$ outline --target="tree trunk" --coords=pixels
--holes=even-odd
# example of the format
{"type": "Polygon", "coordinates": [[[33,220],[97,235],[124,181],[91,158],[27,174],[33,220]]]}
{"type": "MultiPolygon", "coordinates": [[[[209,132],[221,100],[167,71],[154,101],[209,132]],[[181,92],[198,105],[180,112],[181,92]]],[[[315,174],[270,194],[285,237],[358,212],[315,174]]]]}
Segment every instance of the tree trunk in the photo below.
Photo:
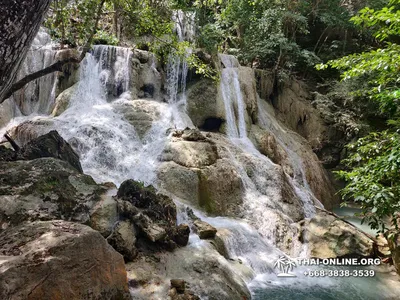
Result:
{"type": "Polygon", "coordinates": [[[0,1],[0,85],[0,100],[11,86],[16,76],[20,65],[25,57],[30,46],[38,31],[50,4],[51,0],[20,0],[16,1],[0,1]]]}

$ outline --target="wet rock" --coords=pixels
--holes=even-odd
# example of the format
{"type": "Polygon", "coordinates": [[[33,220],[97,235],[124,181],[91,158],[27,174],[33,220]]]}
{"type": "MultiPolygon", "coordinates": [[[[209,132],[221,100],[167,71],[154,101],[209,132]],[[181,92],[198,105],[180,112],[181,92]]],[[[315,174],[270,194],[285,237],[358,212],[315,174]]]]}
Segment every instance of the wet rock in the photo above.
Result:
{"type": "Polygon", "coordinates": [[[7,299],[130,299],[126,270],[122,256],[113,249],[99,233],[84,225],[62,221],[39,221],[31,223],[24,223],[16,227],[8,229],[0,234],[0,252],[2,256],[0,260],[0,299],[7,299]]]}
{"type": "Polygon", "coordinates": [[[148,239],[154,243],[155,242],[166,239],[167,234],[166,229],[153,222],[150,217],[141,213],[139,213],[133,217],[133,220],[140,230],[146,235],[148,239]]]}
{"type": "Polygon", "coordinates": [[[102,195],[100,200],[93,208],[90,215],[90,226],[94,229],[100,232],[104,237],[108,237],[111,233],[115,224],[118,220],[118,216],[117,203],[111,195],[113,188],[112,186],[111,189],[108,193],[102,195]]]}
{"type": "Polygon", "coordinates": [[[0,145],[0,161],[12,161],[16,160],[16,152],[11,149],[6,147],[2,145],[0,145]]]}
{"type": "Polygon", "coordinates": [[[293,168],[286,152],[283,148],[277,141],[274,135],[267,131],[262,129],[256,125],[252,125],[250,134],[250,138],[252,139],[254,144],[259,151],[264,155],[271,159],[275,163],[281,165],[283,169],[288,175],[293,176],[294,174],[293,168]]]}
{"type": "Polygon", "coordinates": [[[74,85],[65,90],[56,98],[54,107],[51,114],[54,117],[61,115],[68,107],[70,103],[70,101],[72,97],[75,93],[78,87],[78,84],[74,84],[74,85]]]}
{"type": "Polygon", "coordinates": [[[240,88],[243,96],[243,99],[245,103],[248,116],[253,120],[256,120],[258,111],[258,104],[257,106],[258,98],[254,69],[249,67],[245,67],[241,66],[238,70],[238,76],[240,84],[240,88]]]}
{"type": "Polygon", "coordinates": [[[108,188],[97,184],[90,176],[78,173],[78,171],[65,161],[53,158],[41,158],[28,161],[0,162],[0,212],[0,231],[11,225],[17,225],[25,221],[61,219],[83,223],[89,223],[91,210],[100,199],[102,194],[106,193],[108,188]]]}
{"type": "Polygon", "coordinates": [[[148,100],[144,100],[140,100],[128,101],[116,101],[112,103],[113,108],[119,113],[122,113],[127,121],[134,127],[140,138],[143,138],[149,131],[152,128],[153,124],[161,119],[167,108],[167,104],[148,100]]]}
{"type": "Polygon", "coordinates": [[[172,239],[177,245],[181,246],[185,246],[187,245],[189,240],[190,230],[189,226],[186,224],[181,224],[176,227],[173,227],[170,233],[172,239]]]}
{"type": "Polygon", "coordinates": [[[182,139],[186,141],[202,141],[206,139],[206,137],[196,128],[192,129],[186,129],[184,130],[182,135],[182,139]]]}
{"type": "Polygon", "coordinates": [[[164,247],[168,250],[172,250],[178,246],[183,246],[187,244],[189,235],[188,227],[184,225],[177,226],[176,221],[176,207],[173,201],[169,197],[157,193],[153,186],[146,187],[141,183],[131,180],[127,180],[121,184],[117,194],[117,200],[119,211],[122,217],[126,218],[132,221],[139,230],[139,233],[143,236],[150,242],[160,247],[164,247]]]}
{"type": "Polygon", "coordinates": [[[35,117],[34,119],[23,122],[17,126],[14,127],[9,130],[9,133],[12,139],[21,147],[25,145],[29,142],[50,131],[54,124],[53,120],[47,117],[35,117]]]}
{"type": "Polygon", "coordinates": [[[303,233],[302,234],[304,242],[307,243],[312,257],[321,258],[352,257],[370,257],[374,255],[375,251],[375,243],[371,238],[351,224],[342,220],[335,215],[319,209],[317,215],[313,218],[309,220],[305,220],[302,226],[303,233]]]}
{"type": "Polygon", "coordinates": [[[46,157],[53,157],[67,162],[79,172],[83,173],[78,154],[74,151],[70,145],[59,135],[57,131],[53,130],[48,133],[37,138],[31,141],[21,148],[21,149],[18,153],[18,159],[29,160],[46,157]]]}
{"type": "Polygon", "coordinates": [[[136,236],[137,234],[133,223],[128,220],[118,221],[114,228],[113,232],[107,239],[110,245],[117,251],[124,256],[125,261],[132,261],[137,255],[137,250],[135,245],[136,241],[136,236]]]}
{"type": "Polygon", "coordinates": [[[171,299],[199,299],[197,298],[181,298],[185,295],[193,297],[197,296],[203,298],[224,300],[239,299],[251,299],[250,293],[245,283],[237,273],[231,269],[232,263],[223,258],[216,250],[211,247],[185,247],[176,249],[172,252],[157,253],[155,259],[138,259],[127,265],[128,278],[133,279],[140,284],[134,292],[135,299],[168,299],[167,296],[180,297],[171,299]],[[179,294],[175,287],[173,292],[171,288],[170,278],[179,279],[184,278],[185,284],[185,293],[179,294]],[[194,293],[190,292],[191,289],[194,293]]]}
{"type": "Polygon", "coordinates": [[[203,79],[188,87],[187,92],[187,110],[190,117],[193,123],[196,127],[200,128],[204,127],[206,120],[211,118],[223,120],[225,119],[225,111],[224,104],[218,92],[217,85],[214,81],[207,79],[203,79]]]}
{"type": "Polygon", "coordinates": [[[176,289],[178,293],[182,293],[184,292],[186,287],[185,286],[185,281],[182,279],[171,279],[171,287],[176,289]]]}
{"type": "Polygon", "coordinates": [[[200,239],[213,239],[215,236],[217,232],[217,229],[209,224],[203,221],[199,220],[195,220],[193,224],[197,230],[197,234],[199,235],[200,239]]]}
{"type": "Polygon", "coordinates": [[[142,50],[138,49],[134,49],[133,54],[133,56],[139,60],[141,64],[147,63],[149,61],[150,53],[147,51],[142,50]]]}
{"type": "Polygon", "coordinates": [[[168,162],[162,162],[159,167],[157,174],[159,185],[162,189],[166,191],[174,194],[175,196],[189,201],[195,205],[198,205],[199,193],[199,180],[197,171],[189,168],[184,167],[172,161],[168,162]]]}
{"type": "Polygon", "coordinates": [[[218,153],[216,147],[212,144],[208,142],[192,142],[179,140],[177,141],[172,141],[166,145],[162,154],[160,158],[163,161],[173,161],[178,164],[185,167],[194,168],[198,168],[211,165],[215,163],[218,158],[218,153]]]}
{"type": "Polygon", "coordinates": [[[238,209],[244,198],[242,198],[244,190],[243,182],[237,170],[230,160],[224,158],[219,160],[214,164],[199,170],[198,174],[199,178],[199,199],[198,205],[206,211],[213,214],[222,215],[230,215],[234,216],[238,211],[238,209]],[[220,179],[224,177],[224,181],[220,179]]]}

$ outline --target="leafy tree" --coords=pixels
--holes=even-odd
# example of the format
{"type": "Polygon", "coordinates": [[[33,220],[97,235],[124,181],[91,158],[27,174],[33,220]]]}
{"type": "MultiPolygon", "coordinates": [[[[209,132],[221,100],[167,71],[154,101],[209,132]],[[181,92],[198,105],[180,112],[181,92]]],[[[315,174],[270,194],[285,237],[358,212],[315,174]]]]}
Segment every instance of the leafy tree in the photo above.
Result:
{"type": "Polygon", "coordinates": [[[381,43],[379,48],[346,56],[317,67],[323,69],[330,67],[342,70],[342,79],[347,81],[356,80],[362,80],[368,84],[362,88],[355,90],[356,94],[364,96],[371,101],[375,102],[379,105],[380,113],[388,118],[388,129],[380,132],[372,132],[367,136],[348,146],[350,154],[345,163],[348,169],[338,173],[340,177],[346,180],[348,184],[342,191],[345,197],[360,203],[363,209],[364,218],[372,228],[384,232],[388,229],[386,223],[387,218],[391,219],[392,226],[398,229],[398,223],[400,208],[400,120],[399,107],[400,89],[399,85],[400,77],[400,46],[396,43],[400,36],[400,0],[390,0],[388,6],[378,10],[366,7],[351,19],[356,24],[374,32],[374,37],[381,43]]]}

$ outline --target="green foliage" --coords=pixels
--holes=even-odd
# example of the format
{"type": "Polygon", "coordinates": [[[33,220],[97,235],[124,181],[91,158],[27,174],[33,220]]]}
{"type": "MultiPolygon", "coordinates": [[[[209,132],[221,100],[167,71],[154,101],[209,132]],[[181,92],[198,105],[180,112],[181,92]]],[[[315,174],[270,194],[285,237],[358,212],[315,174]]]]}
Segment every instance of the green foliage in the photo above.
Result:
{"type": "Polygon", "coordinates": [[[117,37],[113,34],[103,30],[98,30],[94,36],[93,43],[96,44],[116,45],[118,45],[119,41],[117,37]]]}
{"type": "Polygon", "coordinates": [[[95,25],[95,16],[101,0],[78,0],[74,1],[62,0],[52,2],[50,12],[51,10],[50,16],[45,20],[45,25],[50,31],[53,38],[63,44],[69,44],[75,46],[81,46],[85,44],[88,37],[88,33],[95,25]]]}
{"type": "Polygon", "coordinates": [[[367,84],[355,90],[355,94],[365,96],[379,105],[380,113],[384,114],[391,119],[387,123],[391,126],[386,130],[379,132],[373,132],[347,147],[351,155],[344,162],[348,170],[338,172],[339,176],[348,183],[342,191],[343,197],[359,202],[362,206],[365,217],[371,227],[382,232],[387,231],[386,219],[391,218],[392,224],[397,230],[400,205],[400,138],[399,134],[400,122],[399,109],[400,89],[399,85],[400,71],[399,59],[400,55],[400,46],[393,42],[400,36],[400,22],[399,16],[400,0],[391,0],[388,7],[377,10],[370,8],[363,8],[358,15],[351,19],[357,25],[373,31],[374,35],[381,43],[381,47],[366,52],[349,55],[336,60],[317,66],[318,69],[335,68],[342,71],[342,80],[347,81],[363,81],[367,84]]]}
{"type": "Polygon", "coordinates": [[[347,199],[354,199],[355,202],[360,203],[365,216],[364,221],[367,221],[371,228],[376,229],[380,232],[387,232],[387,226],[386,222],[389,217],[392,221],[391,224],[397,229],[397,221],[399,217],[400,209],[400,145],[399,140],[400,136],[398,132],[388,131],[382,131],[384,132],[372,133],[366,137],[360,139],[355,143],[348,146],[348,150],[352,153],[344,163],[351,169],[348,171],[338,171],[339,177],[347,181],[347,185],[342,191],[343,196],[347,199]]]}

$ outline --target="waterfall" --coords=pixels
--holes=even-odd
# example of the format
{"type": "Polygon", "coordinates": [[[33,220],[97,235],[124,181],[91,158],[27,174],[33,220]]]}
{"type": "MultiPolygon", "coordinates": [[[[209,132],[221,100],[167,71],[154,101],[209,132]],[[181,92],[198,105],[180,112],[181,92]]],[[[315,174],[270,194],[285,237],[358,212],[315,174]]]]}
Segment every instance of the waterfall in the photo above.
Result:
{"type": "MultiPolygon", "coordinates": [[[[23,115],[29,115],[34,113],[39,114],[46,114],[50,112],[51,107],[54,102],[57,79],[57,71],[48,75],[42,77],[29,83],[20,90],[15,92],[12,97],[23,115]]],[[[50,36],[45,30],[41,28],[34,40],[18,72],[16,80],[19,80],[30,74],[45,68],[54,63],[58,51],[53,50],[53,45],[50,36]]]]}
{"type": "Polygon", "coordinates": [[[315,204],[323,209],[322,203],[314,196],[312,192],[306,176],[303,160],[296,152],[292,150],[293,146],[287,141],[285,141],[281,138],[288,132],[282,128],[277,121],[268,111],[267,104],[262,102],[262,100],[258,97],[258,123],[262,128],[267,130],[272,133],[278,143],[286,152],[291,162],[292,167],[294,171],[294,177],[292,182],[296,192],[303,202],[305,215],[306,217],[310,218],[316,214],[315,204]]]}
{"type": "Polygon", "coordinates": [[[132,53],[130,49],[121,47],[102,45],[95,45],[93,51],[93,56],[102,63],[99,64],[101,80],[106,87],[107,92],[113,97],[118,97],[123,93],[129,91],[131,59],[132,53]]]}
{"type": "Polygon", "coordinates": [[[162,118],[154,123],[144,137],[140,139],[133,125],[126,120],[123,114],[124,110],[132,110],[132,101],[129,91],[129,60],[132,54],[129,49],[109,46],[95,46],[93,54],[88,53],[81,65],[80,81],[67,110],[55,119],[55,127],[66,140],[70,142],[79,153],[83,169],[98,182],[112,182],[119,184],[130,177],[148,184],[154,184],[158,163],[158,157],[163,150],[166,136],[166,129],[170,127],[171,116],[167,105],[160,103],[157,107],[162,118]],[[110,89],[120,95],[111,103],[108,98],[110,89]]]}
{"type": "MultiPolygon", "coordinates": [[[[184,57],[176,53],[171,53],[168,58],[167,71],[167,80],[166,87],[168,99],[168,103],[171,105],[175,126],[176,128],[181,129],[188,127],[194,127],[192,122],[186,115],[187,104],[186,91],[186,85],[188,70],[187,56],[191,55],[192,49],[187,49],[184,57]]],[[[194,32],[194,14],[190,14],[187,16],[183,11],[179,10],[174,12],[173,16],[173,20],[175,24],[175,29],[179,42],[189,41],[193,38],[194,32]]]]}

